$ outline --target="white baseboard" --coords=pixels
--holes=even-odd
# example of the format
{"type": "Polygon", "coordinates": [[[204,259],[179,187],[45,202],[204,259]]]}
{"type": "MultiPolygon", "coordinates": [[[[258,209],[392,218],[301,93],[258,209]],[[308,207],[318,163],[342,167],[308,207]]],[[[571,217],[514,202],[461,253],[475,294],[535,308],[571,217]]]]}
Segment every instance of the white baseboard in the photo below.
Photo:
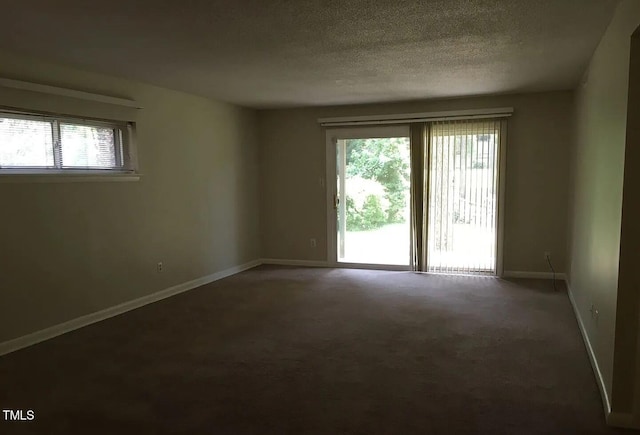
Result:
{"type": "MultiPolygon", "coordinates": [[[[507,278],[519,278],[542,279],[553,279],[554,274],[550,272],[540,272],[518,271],[504,271],[502,277],[507,278]]],[[[556,280],[566,281],[566,274],[557,272],[555,275],[556,280]]]]}
{"type": "Polygon", "coordinates": [[[601,396],[605,415],[608,424],[614,425],[609,422],[610,418],[619,419],[620,415],[611,412],[611,406],[609,397],[605,386],[604,381],[594,350],[592,346],[581,316],[572,293],[571,288],[568,281],[565,281],[567,288],[567,293],[577,321],[587,352],[596,380],[601,396]]]}
{"type": "Polygon", "coordinates": [[[635,424],[633,414],[629,413],[616,412],[612,412],[611,407],[611,402],[605,386],[602,374],[592,346],[581,316],[576,304],[569,282],[565,278],[568,296],[575,314],[578,324],[596,380],[601,396],[607,425],[615,427],[635,429],[640,429],[639,425],[635,424]]]}
{"type": "Polygon", "coordinates": [[[0,356],[4,355],[89,325],[175,295],[227,277],[252,268],[261,264],[261,260],[255,260],[250,262],[220,271],[213,274],[180,284],[106,309],[79,317],[63,323],[20,337],[0,343],[0,356]]]}

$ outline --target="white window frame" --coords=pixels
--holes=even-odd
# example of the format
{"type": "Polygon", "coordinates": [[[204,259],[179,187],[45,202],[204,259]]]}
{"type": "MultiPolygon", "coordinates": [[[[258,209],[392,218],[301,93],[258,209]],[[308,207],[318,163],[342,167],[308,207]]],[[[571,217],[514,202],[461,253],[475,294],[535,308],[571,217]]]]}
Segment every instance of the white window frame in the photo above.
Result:
{"type": "Polygon", "coordinates": [[[64,181],[135,181],[139,180],[137,153],[135,138],[135,122],[96,119],[46,113],[30,112],[0,108],[0,117],[51,122],[54,162],[54,167],[0,166],[0,182],[33,181],[55,182],[64,181]],[[94,168],[62,167],[60,156],[60,124],[70,124],[113,129],[115,134],[116,159],[117,167],[109,168],[94,168]]]}

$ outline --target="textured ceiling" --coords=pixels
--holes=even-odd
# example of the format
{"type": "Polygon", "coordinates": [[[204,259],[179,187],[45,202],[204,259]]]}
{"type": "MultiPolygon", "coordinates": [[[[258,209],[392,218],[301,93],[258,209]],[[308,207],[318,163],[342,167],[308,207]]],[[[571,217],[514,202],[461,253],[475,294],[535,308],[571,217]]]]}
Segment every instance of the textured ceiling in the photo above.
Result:
{"type": "Polygon", "coordinates": [[[22,0],[3,3],[0,11],[0,47],[14,51],[95,71],[134,79],[252,107],[271,107],[361,103],[470,95],[568,89],[576,86],[619,0],[281,0],[119,0],[103,1],[71,0],[22,0]]]}

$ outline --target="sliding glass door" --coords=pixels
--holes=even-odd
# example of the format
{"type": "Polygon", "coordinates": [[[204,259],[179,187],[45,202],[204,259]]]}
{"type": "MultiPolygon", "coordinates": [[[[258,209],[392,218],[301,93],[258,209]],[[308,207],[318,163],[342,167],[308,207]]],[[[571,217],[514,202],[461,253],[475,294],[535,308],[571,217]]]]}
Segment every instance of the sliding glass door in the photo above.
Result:
{"type": "Polygon", "coordinates": [[[504,121],[497,119],[477,120],[437,121],[407,126],[360,127],[327,131],[328,147],[328,197],[330,205],[328,211],[329,261],[334,263],[387,266],[394,268],[443,273],[479,274],[494,275],[500,273],[500,258],[499,203],[501,188],[500,167],[505,161],[501,155],[504,121]]]}
{"type": "Polygon", "coordinates": [[[335,191],[332,203],[335,216],[335,260],[340,263],[406,266],[410,265],[410,152],[408,128],[404,127],[375,128],[337,131],[332,141],[335,154],[335,191]]]}

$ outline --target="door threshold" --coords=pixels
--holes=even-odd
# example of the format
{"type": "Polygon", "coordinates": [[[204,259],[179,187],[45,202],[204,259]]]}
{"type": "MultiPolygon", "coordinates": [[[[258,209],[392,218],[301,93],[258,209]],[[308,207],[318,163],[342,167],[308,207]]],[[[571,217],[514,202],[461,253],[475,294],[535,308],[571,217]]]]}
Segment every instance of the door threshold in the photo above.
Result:
{"type": "Polygon", "coordinates": [[[334,263],[329,263],[329,267],[341,268],[358,269],[382,270],[389,271],[411,271],[411,267],[408,265],[401,265],[379,264],[359,263],[339,262],[334,263]]]}

